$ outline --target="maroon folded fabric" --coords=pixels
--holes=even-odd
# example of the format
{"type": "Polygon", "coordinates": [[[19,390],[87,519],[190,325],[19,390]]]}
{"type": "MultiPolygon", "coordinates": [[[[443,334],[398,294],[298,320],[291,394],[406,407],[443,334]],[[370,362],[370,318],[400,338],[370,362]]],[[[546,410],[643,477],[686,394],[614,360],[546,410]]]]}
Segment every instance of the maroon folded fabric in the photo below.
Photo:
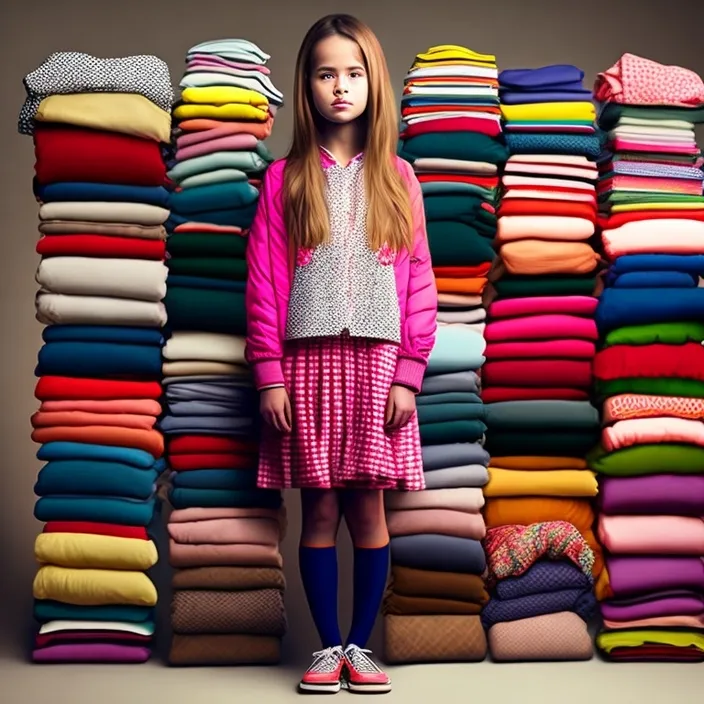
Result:
{"type": "Polygon", "coordinates": [[[622,647],[612,649],[609,654],[603,653],[607,659],[626,662],[666,661],[667,662],[704,662],[704,652],[693,646],[687,647],[682,647],[666,645],[647,645],[649,646],[631,647],[622,647]]]}
{"type": "Polygon", "coordinates": [[[152,640],[151,636],[121,631],[79,630],[66,630],[43,634],[36,634],[35,644],[38,649],[50,646],[63,644],[65,645],[83,643],[98,644],[113,643],[127,645],[147,646],[152,640]]]}
{"type": "Polygon", "coordinates": [[[482,382],[485,387],[498,386],[541,387],[572,387],[582,389],[590,388],[592,382],[591,361],[556,360],[512,360],[486,362],[482,369],[482,382]]]}

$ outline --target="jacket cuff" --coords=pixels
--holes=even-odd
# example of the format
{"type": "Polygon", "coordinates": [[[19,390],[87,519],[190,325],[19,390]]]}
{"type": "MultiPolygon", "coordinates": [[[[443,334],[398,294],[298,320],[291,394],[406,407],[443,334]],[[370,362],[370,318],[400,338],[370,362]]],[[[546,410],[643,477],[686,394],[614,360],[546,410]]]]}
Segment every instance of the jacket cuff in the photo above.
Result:
{"type": "Polygon", "coordinates": [[[418,393],[420,393],[426,371],[427,365],[419,361],[407,358],[399,358],[397,362],[393,383],[408,387],[418,393]]]}
{"type": "Polygon", "coordinates": [[[252,373],[255,387],[259,390],[264,387],[278,385],[285,385],[285,383],[282,366],[280,360],[265,360],[251,364],[252,373]]]}

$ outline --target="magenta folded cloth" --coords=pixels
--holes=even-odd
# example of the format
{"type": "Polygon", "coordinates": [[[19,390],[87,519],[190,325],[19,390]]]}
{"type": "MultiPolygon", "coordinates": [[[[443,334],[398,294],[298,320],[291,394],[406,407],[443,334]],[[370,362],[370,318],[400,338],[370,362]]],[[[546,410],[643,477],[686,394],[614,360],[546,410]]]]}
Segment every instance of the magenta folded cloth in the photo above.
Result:
{"type": "Polygon", "coordinates": [[[563,314],[589,317],[594,315],[598,302],[597,297],[573,295],[574,296],[544,296],[521,298],[503,299],[492,302],[488,309],[488,315],[491,319],[502,318],[509,318],[532,315],[563,314]]]}
{"type": "Polygon", "coordinates": [[[37,663],[117,663],[132,664],[145,662],[151,657],[151,649],[143,647],[128,646],[116,644],[96,644],[78,643],[52,646],[36,649],[32,653],[32,660],[37,663]]]}
{"type": "Polygon", "coordinates": [[[485,340],[489,342],[566,338],[594,340],[598,340],[598,330],[594,319],[571,315],[557,314],[550,314],[546,315],[529,315],[521,317],[492,321],[485,327],[485,340]]]}

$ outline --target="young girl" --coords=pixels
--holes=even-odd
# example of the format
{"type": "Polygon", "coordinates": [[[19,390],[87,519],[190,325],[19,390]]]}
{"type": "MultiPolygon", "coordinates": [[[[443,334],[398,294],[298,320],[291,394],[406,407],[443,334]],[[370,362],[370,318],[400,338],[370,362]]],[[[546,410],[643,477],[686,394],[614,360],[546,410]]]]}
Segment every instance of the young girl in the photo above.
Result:
{"type": "Polygon", "coordinates": [[[258,480],[260,488],[301,488],[302,522],[299,557],[303,586],[322,645],[299,684],[301,691],[338,692],[343,681],[351,691],[390,692],[390,680],[365,651],[385,589],[390,544],[384,513],[383,490],[420,490],[425,487],[415,402],[435,340],[437,295],[428,247],[421,189],[410,165],[397,157],[398,119],[388,70],[379,42],[367,26],[347,15],[332,15],[319,20],[307,33],[298,55],[294,88],[294,135],[288,157],[274,162],[264,176],[258,210],[250,231],[247,257],[249,272],[246,299],[248,322],[247,356],[261,399],[263,425],[258,480]],[[341,638],[337,610],[337,532],[344,515],[354,546],[352,626],[346,641],[341,638]]]}

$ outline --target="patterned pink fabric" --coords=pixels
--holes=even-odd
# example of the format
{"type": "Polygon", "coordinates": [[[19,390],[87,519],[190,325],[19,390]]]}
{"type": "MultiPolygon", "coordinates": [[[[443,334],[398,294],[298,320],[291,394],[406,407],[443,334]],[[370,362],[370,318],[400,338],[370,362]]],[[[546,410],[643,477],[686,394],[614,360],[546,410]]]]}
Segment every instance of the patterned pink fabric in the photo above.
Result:
{"type": "Polygon", "coordinates": [[[695,420],[704,420],[704,399],[696,398],[675,397],[631,394],[621,394],[607,399],[604,406],[604,423],[608,424],[617,421],[640,418],[659,417],[674,417],[695,420]]]}
{"type": "Polygon", "coordinates": [[[666,65],[626,52],[612,67],[598,74],[594,86],[595,97],[601,102],[612,102],[636,105],[668,105],[686,107],[692,107],[704,103],[704,82],[695,72],[678,66],[666,65]]]}
{"type": "Polygon", "coordinates": [[[604,428],[602,435],[602,443],[606,451],[611,452],[636,445],[665,443],[686,444],[704,447],[704,425],[700,421],[678,418],[656,417],[634,419],[619,421],[612,426],[604,428]]]}
{"type": "Polygon", "coordinates": [[[385,409],[397,362],[399,346],[346,336],[304,339],[287,345],[283,363],[284,375],[292,405],[293,429],[291,434],[282,435],[267,425],[262,430],[258,484],[262,488],[344,488],[422,490],[425,486],[417,414],[399,431],[388,433],[384,426],[385,409]]]}

